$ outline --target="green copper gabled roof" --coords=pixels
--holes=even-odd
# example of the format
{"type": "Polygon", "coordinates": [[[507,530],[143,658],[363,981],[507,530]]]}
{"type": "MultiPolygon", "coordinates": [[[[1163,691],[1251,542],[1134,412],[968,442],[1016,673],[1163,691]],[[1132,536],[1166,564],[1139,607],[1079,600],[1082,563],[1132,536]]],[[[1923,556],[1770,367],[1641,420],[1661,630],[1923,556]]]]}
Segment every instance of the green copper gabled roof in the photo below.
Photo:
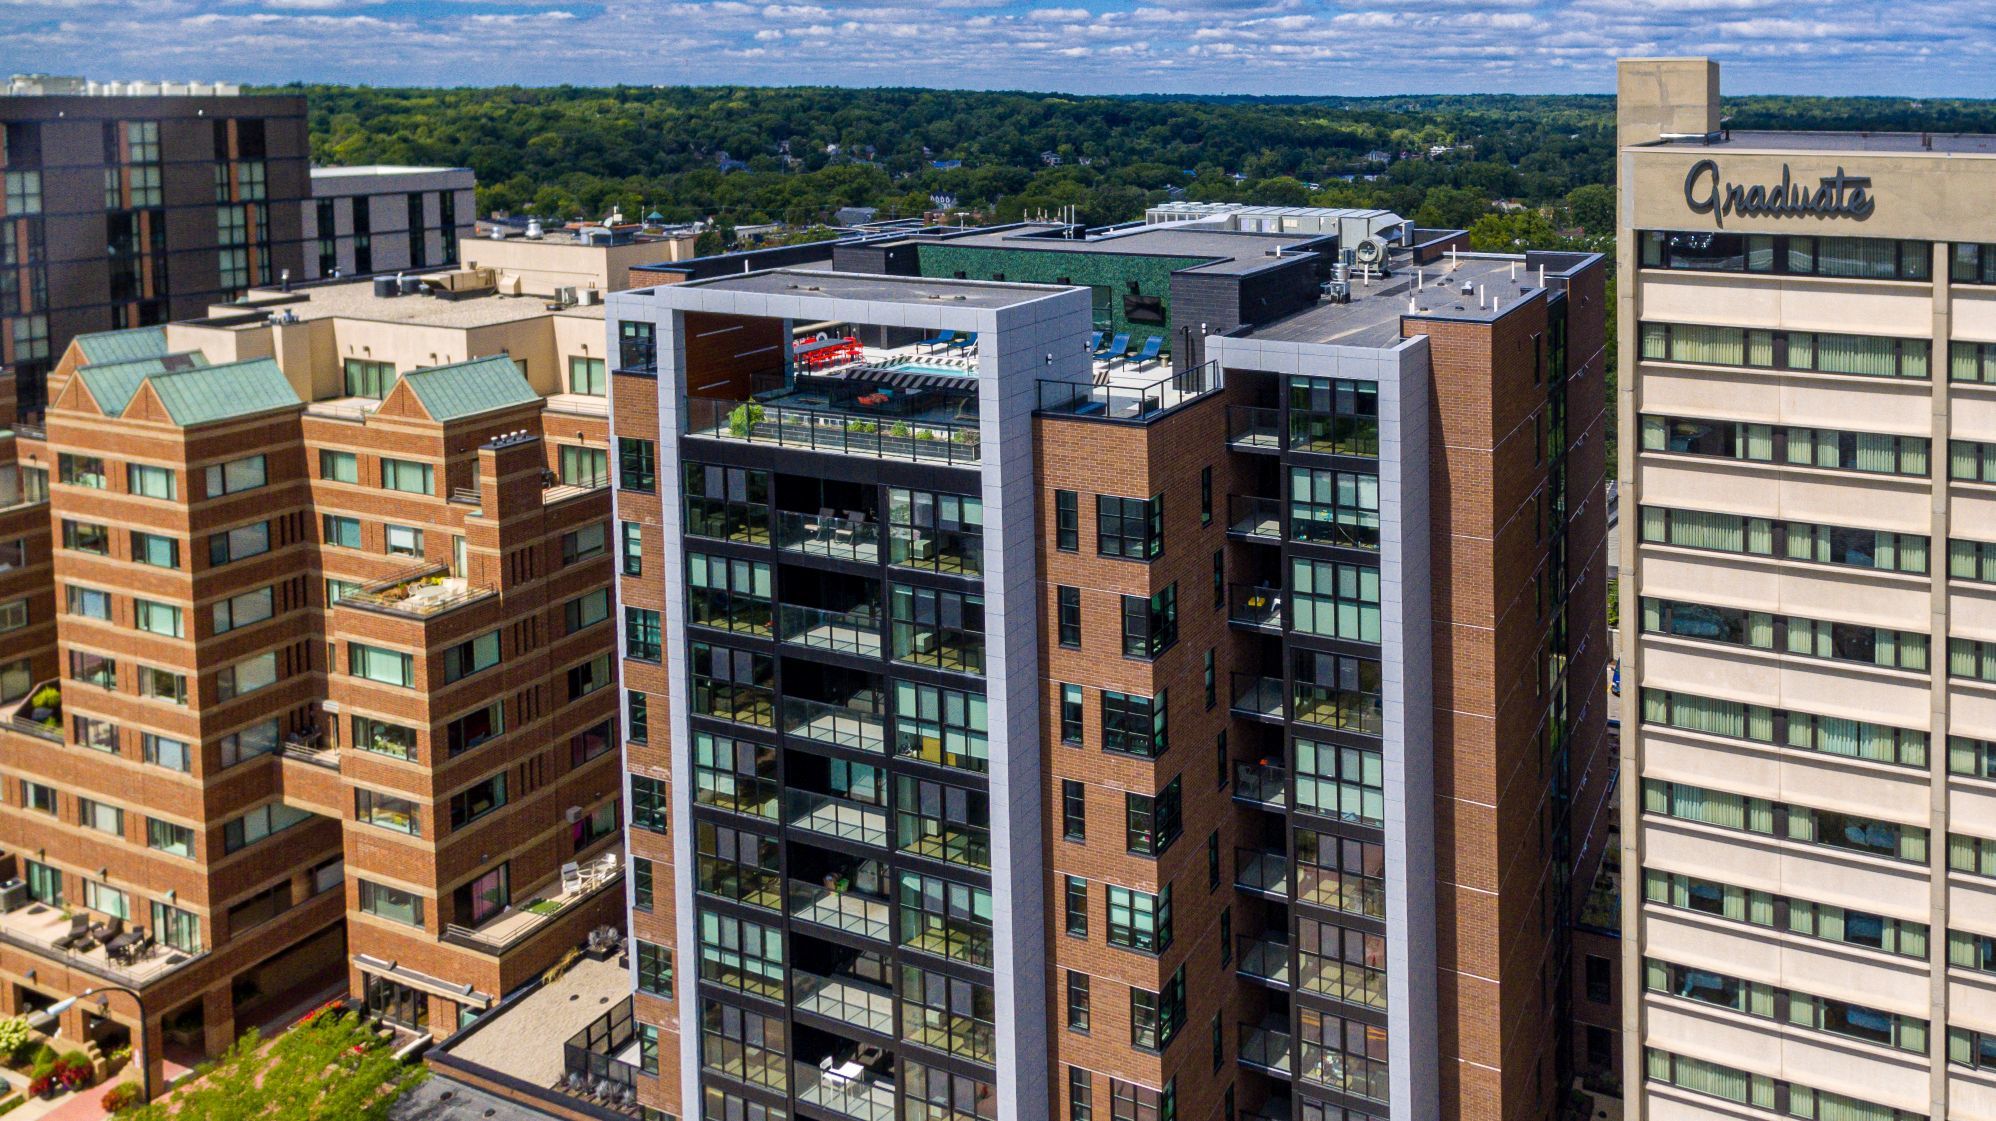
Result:
{"type": "Polygon", "coordinates": [[[120,416],[141,383],[149,376],[205,366],[206,357],[196,353],[171,354],[125,361],[94,364],[80,368],[77,372],[106,416],[120,416]]]}
{"type": "Polygon", "coordinates": [[[175,424],[186,427],[304,405],[275,361],[267,357],[253,360],[155,375],[147,379],[175,424]]]}
{"type": "Polygon", "coordinates": [[[540,401],[539,396],[526,381],[510,357],[495,355],[453,364],[412,371],[401,376],[432,418],[444,422],[540,401]]]}
{"type": "Polygon", "coordinates": [[[167,353],[166,331],[163,326],[144,327],[79,335],[74,338],[88,364],[121,362],[137,359],[162,356],[167,353]]]}

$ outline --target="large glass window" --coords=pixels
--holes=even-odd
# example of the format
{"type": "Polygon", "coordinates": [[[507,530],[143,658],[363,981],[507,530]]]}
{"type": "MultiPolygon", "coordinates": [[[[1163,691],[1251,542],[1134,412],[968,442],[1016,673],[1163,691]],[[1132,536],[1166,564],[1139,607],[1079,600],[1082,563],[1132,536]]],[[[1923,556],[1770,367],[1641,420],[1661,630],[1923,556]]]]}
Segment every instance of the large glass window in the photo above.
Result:
{"type": "Polygon", "coordinates": [[[692,711],[699,714],[762,727],[774,727],[774,660],[767,655],[695,641],[691,644],[692,678],[692,711]]]}
{"type": "Polygon", "coordinates": [[[1928,280],[1931,272],[1931,243],[1919,241],[1870,238],[1732,233],[1720,231],[1648,231],[1638,232],[1642,267],[1651,268],[1892,280],[1928,280]]]}
{"type": "Polygon", "coordinates": [[[494,630],[447,648],[443,652],[443,679],[445,683],[453,682],[498,665],[501,657],[500,631],[494,630]]]}
{"type": "Polygon", "coordinates": [[[1372,826],[1384,823],[1383,763],[1380,750],[1298,738],[1294,742],[1296,795],[1298,808],[1324,816],[1372,826]]]}
{"type": "Polygon", "coordinates": [[[894,742],[897,755],[980,773],[988,771],[987,708],[985,696],[981,693],[894,680],[894,742]]]}
{"type": "Polygon", "coordinates": [[[982,573],[982,502],[977,497],[890,487],[888,491],[888,517],[891,564],[963,575],[977,575],[982,573]]]}
{"type": "Polygon", "coordinates": [[[416,804],[407,798],[366,788],[355,788],[355,820],[410,835],[420,835],[420,819],[416,804]]]}
{"type": "Polygon", "coordinates": [[[384,398],[398,380],[394,363],[372,361],[354,358],[344,358],[343,367],[346,395],[350,397],[361,397],[379,400],[384,398]]]}
{"type": "Polygon", "coordinates": [[[684,497],[687,534],[755,544],[767,544],[769,540],[769,472],[688,462],[684,467],[684,497]]]}
{"type": "Polygon", "coordinates": [[[1167,884],[1160,893],[1152,894],[1111,884],[1107,886],[1107,940],[1112,945],[1153,953],[1161,953],[1171,945],[1173,939],[1172,926],[1171,887],[1167,884]]]}
{"type": "Polygon", "coordinates": [[[1932,346],[1929,340],[1816,332],[1767,330],[1675,323],[1644,323],[1639,326],[1642,359],[1710,365],[1890,377],[1924,378],[1929,375],[1932,346]]]}
{"type": "Polygon", "coordinates": [[[1376,457],[1379,453],[1378,386],[1375,382],[1297,376],[1288,378],[1290,433],[1290,449],[1295,450],[1376,457]]]}
{"type": "Polygon", "coordinates": [[[606,359],[577,356],[568,356],[568,393],[593,396],[605,396],[607,392],[606,359]]]}
{"type": "Polygon", "coordinates": [[[1155,758],[1168,749],[1167,698],[1163,690],[1151,698],[1103,689],[1101,693],[1101,712],[1104,750],[1155,758]]]}
{"type": "Polygon", "coordinates": [[[626,437],[618,437],[620,485],[622,489],[651,494],[656,488],[656,458],[655,443],[649,440],[626,437]]]}
{"type": "Polygon", "coordinates": [[[1375,567],[1292,557],[1292,628],[1299,632],[1372,643],[1381,642],[1380,573],[1375,567]]]}
{"type": "Polygon", "coordinates": [[[722,987],[778,1001],[784,999],[785,951],[782,931],[777,928],[703,909],[699,915],[700,975],[702,980],[722,987]]]}
{"type": "Polygon", "coordinates": [[[433,494],[433,468],[430,464],[384,457],[380,462],[381,488],[409,493],[428,495],[433,494]]]}
{"type": "Polygon", "coordinates": [[[1921,535],[1817,525],[1735,515],[1645,506],[1641,512],[1640,530],[1643,542],[1881,570],[1925,574],[1928,566],[1929,537],[1921,535]]]}
{"type": "Polygon", "coordinates": [[[349,672],[355,676],[378,682],[408,688],[414,685],[412,656],[406,653],[388,650],[356,642],[348,642],[349,672]]]}
{"type": "Polygon", "coordinates": [[[899,874],[899,944],[931,954],[986,967],[994,965],[991,894],[988,890],[913,872],[899,874]]]}
{"type": "Polygon", "coordinates": [[[1161,494],[1147,500],[1098,494],[1096,498],[1098,521],[1098,551],[1101,555],[1140,560],[1154,559],[1161,554],[1163,535],[1162,508],[1163,498],[1161,494]]]}
{"type": "Polygon", "coordinates": [[[987,793],[908,776],[896,777],[895,849],[978,869],[990,869],[989,799],[987,793]]]}
{"type": "Polygon", "coordinates": [[[266,486],[267,480],[266,456],[255,455],[208,466],[204,469],[205,494],[211,498],[266,486]]]}
{"type": "Polygon", "coordinates": [[[687,555],[689,621],[696,625],[769,637],[772,632],[773,617],[772,594],[772,566],[766,562],[742,560],[690,551],[687,555]]]}
{"type": "Polygon", "coordinates": [[[983,596],[947,590],[898,584],[890,584],[891,653],[893,659],[971,674],[982,674],[985,669],[985,625],[983,596]]]}
{"type": "Polygon", "coordinates": [[[424,919],[423,898],[415,893],[358,878],[360,911],[413,926],[422,927],[424,919]]]}
{"type": "Polygon", "coordinates": [[[1291,467],[1289,476],[1290,498],[1290,536],[1295,540],[1370,549],[1379,548],[1379,480],[1375,474],[1291,467]]]}
{"type": "Polygon", "coordinates": [[[607,449],[565,444],[558,447],[558,479],[564,485],[589,488],[601,487],[609,484],[607,449]]]}
{"type": "Polygon", "coordinates": [[[1174,645],[1178,638],[1177,585],[1173,583],[1150,597],[1123,595],[1121,613],[1123,652],[1126,657],[1154,659],[1174,645]]]}
{"type": "Polygon", "coordinates": [[[1295,1074],[1299,1080],[1359,1097],[1385,1102],[1389,1097],[1387,1028],[1306,1008],[1298,1009],[1298,1045],[1295,1074]]]}

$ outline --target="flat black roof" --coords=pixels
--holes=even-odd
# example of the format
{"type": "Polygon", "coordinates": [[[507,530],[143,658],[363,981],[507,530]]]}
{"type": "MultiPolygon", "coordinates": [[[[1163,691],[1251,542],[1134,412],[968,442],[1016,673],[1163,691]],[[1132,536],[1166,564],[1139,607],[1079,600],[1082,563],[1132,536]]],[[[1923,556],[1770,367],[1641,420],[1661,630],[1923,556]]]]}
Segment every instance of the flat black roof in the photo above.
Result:
{"type": "Polygon", "coordinates": [[[1211,272],[1247,273],[1279,261],[1276,251],[1302,251],[1312,244],[1330,241],[1335,235],[1320,233],[1269,233],[1202,228],[1188,223],[1165,223],[1088,238],[1049,237],[1045,231],[1064,228],[1056,225],[1032,226],[953,237],[919,239],[915,244],[1027,251],[1046,251],[1204,259],[1201,264],[1186,267],[1211,272]]]}
{"type": "Polygon", "coordinates": [[[1734,130],[1714,141],[1695,138],[1669,141],[1668,147],[1755,149],[1785,151],[1867,152],[1917,154],[1996,155],[1996,135],[1880,132],[1799,131],[1752,131],[1734,130]]]}

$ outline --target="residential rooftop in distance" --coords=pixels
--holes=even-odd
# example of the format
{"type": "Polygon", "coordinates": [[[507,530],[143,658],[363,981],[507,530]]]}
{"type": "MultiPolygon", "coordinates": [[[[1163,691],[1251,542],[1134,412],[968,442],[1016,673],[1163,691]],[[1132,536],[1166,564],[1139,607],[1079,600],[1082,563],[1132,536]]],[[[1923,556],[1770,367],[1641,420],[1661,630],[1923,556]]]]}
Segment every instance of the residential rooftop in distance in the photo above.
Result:
{"type": "MultiPolygon", "coordinates": [[[[574,306],[551,313],[545,298],[533,296],[503,296],[494,291],[451,298],[417,294],[388,297],[377,295],[370,279],[292,288],[289,292],[274,288],[251,289],[242,304],[218,305],[210,309],[211,317],[220,318],[255,311],[290,313],[300,320],[344,318],[459,328],[466,328],[556,315],[601,320],[604,311],[600,305],[574,306]]],[[[445,271],[421,274],[417,279],[436,279],[450,274],[445,271]]]]}
{"type": "Polygon", "coordinates": [[[797,269],[778,269],[688,282],[683,287],[719,291],[821,297],[861,301],[908,302],[926,300],[982,308],[1002,308],[1041,299],[1058,290],[1055,286],[914,277],[902,277],[797,269]]]}
{"type": "Polygon", "coordinates": [[[1266,266],[1286,252],[1306,251],[1325,240],[1321,233],[1270,234],[1169,225],[1136,227],[1070,238],[1055,236],[1060,230],[1071,228],[1055,224],[1036,224],[1020,228],[938,239],[936,243],[950,246],[1187,258],[1211,257],[1206,263],[1189,267],[1208,271],[1249,272],[1266,266]]]}
{"type": "MultiPolygon", "coordinates": [[[[1406,316],[1490,322],[1542,291],[1536,267],[1518,257],[1464,253],[1423,266],[1412,265],[1405,255],[1396,254],[1390,276],[1369,282],[1354,275],[1349,304],[1324,300],[1286,317],[1239,332],[1248,337],[1285,341],[1383,347],[1395,345],[1401,337],[1400,319],[1406,316]],[[1464,283],[1479,288],[1486,304],[1479,306],[1478,292],[1462,293],[1464,283]]],[[[1563,273],[1564,263],[1547,261],[1549,272],[1563,273]]]]}

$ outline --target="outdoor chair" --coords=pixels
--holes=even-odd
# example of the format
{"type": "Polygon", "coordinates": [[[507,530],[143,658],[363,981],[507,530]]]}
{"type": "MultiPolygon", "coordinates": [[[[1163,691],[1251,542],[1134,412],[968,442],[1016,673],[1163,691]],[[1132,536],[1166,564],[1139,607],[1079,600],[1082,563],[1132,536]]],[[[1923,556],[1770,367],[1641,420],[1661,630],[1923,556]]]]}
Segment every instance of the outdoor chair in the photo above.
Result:
{"type": "Polygon", "coordinates": [[[86,915],[78,914],[71,917],[70,927],[67,933],[53,942],[54,948],[66,950],[90,940],[89,920],[86,915]]]}
{"type": "Polygon", "coordinates": [[[1163,336],[1153,335],[1146,340],[1141,350],[1132,358],[1127,360],[1140,365],[1160,359],[1163,340],[1163,336]]]}
{"type": "Polygon", "coordinates": [[[560,870],[562,885],[564,894],[575,894],[585,889],[580,866],[577,862],[563,863],[560,870]]]}

